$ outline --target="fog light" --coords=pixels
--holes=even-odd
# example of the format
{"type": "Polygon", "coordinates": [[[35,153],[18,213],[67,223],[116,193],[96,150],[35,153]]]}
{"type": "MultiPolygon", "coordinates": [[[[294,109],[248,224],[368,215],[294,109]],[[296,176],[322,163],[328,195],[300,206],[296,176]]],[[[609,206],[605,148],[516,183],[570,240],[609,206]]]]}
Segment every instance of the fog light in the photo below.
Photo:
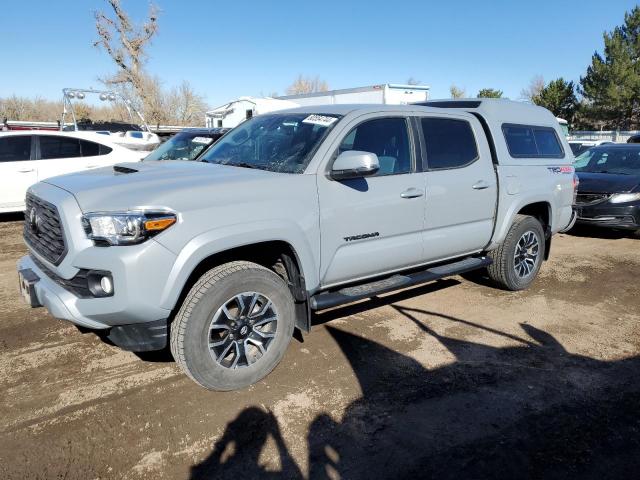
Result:
{"type": "Polygon", "coordinates": [[[93,296],[98,298],[105,297],[109,297],[114,295],[114,287],[112,274],[108,271],[92,270],[87,272],[87,285],[89,290],[93,296]]]}
{"type": "Polygon", "coordinates": [[[111,278],[107,276],[103,276],[100,281],[100,285],[105,294],[110,295],[113,291],[113,286],[111,278]]]}

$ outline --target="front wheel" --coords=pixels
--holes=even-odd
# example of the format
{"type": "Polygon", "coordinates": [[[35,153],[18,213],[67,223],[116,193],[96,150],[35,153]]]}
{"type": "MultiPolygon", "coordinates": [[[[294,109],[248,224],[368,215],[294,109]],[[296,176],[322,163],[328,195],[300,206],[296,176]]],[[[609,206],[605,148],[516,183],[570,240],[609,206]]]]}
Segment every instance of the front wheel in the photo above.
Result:
{"type": "Polygon", "coordinates": [[[528,288],[537,276],[545,254],[545,241],[543,227],[536,218],[524,215],[517,215],[503,242],[496,250],[489,252],[489,256],[493,259],[493,264],[488,267],[489,277],[500,286],[508,290],[516,291],[528,288]]]}
{"type": "Polygon", "coordinates": [[[272,271],[257,264],[244,261],[235,261],[217,267],[205,273],[191,289],[171,326],[171,351],[177,363],[188,376],[206,389],[226,391],[243,388],[257,382],[271,372],[282,358],[292,336],[295,323],[294,301],[289,289],[282,278],[272,271]]]}

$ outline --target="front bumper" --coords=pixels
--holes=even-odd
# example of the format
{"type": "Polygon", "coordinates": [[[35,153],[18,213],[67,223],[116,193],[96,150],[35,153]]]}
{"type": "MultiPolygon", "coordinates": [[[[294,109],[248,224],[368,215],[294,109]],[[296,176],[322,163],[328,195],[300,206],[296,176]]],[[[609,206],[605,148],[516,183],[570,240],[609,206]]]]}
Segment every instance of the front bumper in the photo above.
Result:
{"type": "Polygon", "coordinates": [[[576,207],[577,219],[577,224],[605,227],[618,229],[635,230],[640,229],[640,204],[636,203],[623,205],[615,205],[608,202],[587,206],[580,206],[576,207]]]}
{"type": "Polygon", "coordinates": [[[36,264],[29,255],[23,257],[19,260],[17,268],[21,275],[28,279],[30,291],[30,306],[35,307],[44,306],[50,314],[56,318],[70,321],[75,324],[85,327],[95,329],[101,329],[110,328],[108,325],[85,316],[75,307],[76,297],[47,276],[36,264]]]}
{"type": "Polygon", "coordinates": [[[113,277],[114,293],[112,297],[88,298],[79,295],[59,280],[60,273],[55,272],[52,265],[43,269],[44,260],[35,261],[29,254],[18,261],[18,271],[32,271],[38,279],[32,285],[36,304],[43,306],[55,317],[90,329],[106,329],[115,326],[150,322],[168,318],[171,311],[159,306],[160,298],[176,256],[152,240],[138,246],[116,247],[93,247],[76,253],[73,263],[79,268],[92,268],[111,271],[113,277]],[[55,273],[56,277],[52,276],[51,271],[55,273]]]}
{"type": "MultiPolygon", "coordinates": [[[[35,308],[44,306],[54,317],[72,322],[77,325],[99,331],[101,336],[123,349],[137,352],[159,350],[166,347],[168,335],[168,325],[166,316],[157,320],[125,324],[111,325],[102,323],[83,315],[74,302],[75,295],[66,289],[57,281],[48,276],[44,269],[29,256],[25,256],[19,261],[18,266],[21,292],[25,300],[31,307],[35,308]]],[[[125,323],[129,317],[123,316],[125,323]]]]}

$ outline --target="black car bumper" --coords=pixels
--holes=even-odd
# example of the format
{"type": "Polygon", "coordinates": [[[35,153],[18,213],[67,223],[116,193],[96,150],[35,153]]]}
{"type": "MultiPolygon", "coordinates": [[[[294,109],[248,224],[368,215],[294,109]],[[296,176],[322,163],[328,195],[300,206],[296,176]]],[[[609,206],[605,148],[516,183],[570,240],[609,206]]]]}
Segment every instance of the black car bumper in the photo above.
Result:
{"type": "Polygon", "coordinates": [[[640,202],[629,204],[617,205],[607,202],[588,206],[582,206],[578,205],[576,208],[578,224],[606,227],[618,229],[624,229],[633,230],[640,229],[640,202]]]}

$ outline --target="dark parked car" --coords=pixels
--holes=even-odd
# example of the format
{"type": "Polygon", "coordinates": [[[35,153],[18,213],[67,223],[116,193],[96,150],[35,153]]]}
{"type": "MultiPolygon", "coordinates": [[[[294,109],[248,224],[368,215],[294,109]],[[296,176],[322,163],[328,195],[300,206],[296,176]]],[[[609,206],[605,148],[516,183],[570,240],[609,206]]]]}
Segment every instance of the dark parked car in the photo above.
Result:
{"type": "Polygon", "coordinates": [[[214,143],[231,129],[225,128],[186,128],[178,133],[162,144],[147,156],[143,161],[172,160],[196,160],[210,145],[214,143]]]}
{"type": "Polygon", "coordinates": [[[580,181],[576,201],[577,223],[594,225],[618,229],[633,230],[640,230],[640,144],[615,144],[595,147],[577,157],[574,164],[580,181]]]}
{"type": "Polygon", "coordinates": [[[627,143],[636,144],[640,144],[640,134],[636,135],[634,135],[630,137],[627,141],[627,143]]]}
{"type": "Polygon", "coordinates": [[[591,148],[602,145],[613,144],[614,142],[599,140],[570,140],[568,143],[573,153],[576,157],[591,148]]]}

